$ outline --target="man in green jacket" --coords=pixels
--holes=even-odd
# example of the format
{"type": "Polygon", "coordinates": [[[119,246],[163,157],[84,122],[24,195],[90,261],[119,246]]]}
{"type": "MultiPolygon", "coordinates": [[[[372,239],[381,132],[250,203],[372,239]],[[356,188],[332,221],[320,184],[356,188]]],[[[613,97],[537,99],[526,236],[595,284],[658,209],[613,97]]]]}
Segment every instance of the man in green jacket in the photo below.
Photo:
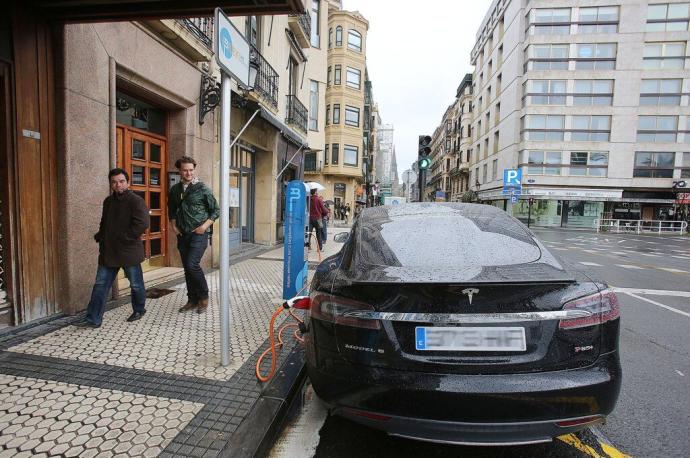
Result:
{"type": "Polygon", "coordinates": [[[203,270],[200,266],[201,259],[208,245],[209,228],[219,216],[219,206],[210,189],[195,176],[196,161],[192,157],[184,156],[174,163],[181,175],[181,181],[170,188],[168,199],[168,212],[172,228],[177,236],[177,245],[183,264],[188,297],[188,302],[178,310],[182,312],[196,309],[198,313],[204,312],[208,306],[208,287],[203,270]]]}

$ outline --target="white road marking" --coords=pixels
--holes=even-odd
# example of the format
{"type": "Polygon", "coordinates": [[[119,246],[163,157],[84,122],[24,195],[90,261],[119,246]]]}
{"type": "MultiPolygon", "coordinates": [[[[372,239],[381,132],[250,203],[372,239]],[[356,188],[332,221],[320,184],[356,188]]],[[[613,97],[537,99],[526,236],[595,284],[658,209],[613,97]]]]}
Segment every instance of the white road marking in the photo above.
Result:
{"type": "Polygon", "coordinates": [[[644,269],[644,268],[639,266],[633,265],[628,265],[616,264],[616,266],[627,269],[640,270],[644,269]]]}
{"type": "Polygon", "coordinates": [[[614,254],[621,255],[626,255],[630,253],[627,252],[615,251],[611,252],[614,254]]]}
{"type": "Polygon", "coordinates": [[[567,248],[563,248],[556,247],[552,248],[553,250],[564,251],[568,251],[568,249],[567,248]]]}
{"type": "Polygon", "coordinates": [[[581,251],[589,253],[596,253],[596,251],[589,249],[582,249],[581,251]]]}
{"type": "Polygon", "coordinates": [[[689,273],[686,271],[678,269],[670,268],[659,267],[658,269],[666,271],[673,273],[689,273]]]}
{"type": "Polygon", "coordinates": [[[678,370],[675,370],[677,374],[683,377],[685,377],[685,374],[682,372],[678,370]]]}
{"type": "Polygon", "coordinates": [[[690,260],[690,257],[688,256],[671,255],[671,257],[679,259],[688,260],[690,260]]]}
{"type": "Polygon", "coordinates": [[[580,262],[580,264],[587,266],[595,266],[600,267],[603,265],[592,262],[580,262]]]}
{"type": "Polygon", "coordinates": [[[613,287],[614,292],[619,292],[629,294],[654,295],[664,296],[681,297],[690,298],[690,291],[684,291],[662,290],[647,289],[631,288],[625,288],[613,287]]]}
{"type": "Polygon", "coordinates": [[[641,300],[652,304],[668,310],[687,317],[690,318],[690,313],[685,312],[669,306],[663,304],[641,296],[627,292],[626,294],[639,300],[641,300]]]}
{"type": "Polygon", "coordinates": [[[646,253],[637,253],[640,255],[650,257],[658,257],[660,256],[656,254],[646,253]]]}

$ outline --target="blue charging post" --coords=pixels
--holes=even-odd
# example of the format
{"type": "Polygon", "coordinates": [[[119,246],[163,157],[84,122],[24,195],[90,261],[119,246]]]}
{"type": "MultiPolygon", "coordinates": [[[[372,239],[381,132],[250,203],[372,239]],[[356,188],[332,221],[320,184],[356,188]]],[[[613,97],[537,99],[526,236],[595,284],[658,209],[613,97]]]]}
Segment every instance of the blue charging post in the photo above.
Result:
{"type": "Polygon", "coordinates": [[[308,260],[307,249],[305,245],[305,234],[308,229],[308,220],[307,194],[304,182],[299,180],[294,180],[289,182],[287,187],[285,207],[284,246],[283,298],[286,300],[292,298],[299,293],[304,294],[308,293],[304,289],[307,283],[308,275],[308,260]]]}

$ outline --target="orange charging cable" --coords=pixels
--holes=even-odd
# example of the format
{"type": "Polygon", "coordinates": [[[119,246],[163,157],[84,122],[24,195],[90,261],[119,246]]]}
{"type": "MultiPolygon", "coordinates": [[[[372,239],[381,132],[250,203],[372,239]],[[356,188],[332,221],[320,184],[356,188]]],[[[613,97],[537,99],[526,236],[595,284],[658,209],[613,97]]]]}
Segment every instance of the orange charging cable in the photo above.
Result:
{"type": "MultiPolygon", "coordinates": [[[[285,329],[289,327],[297,327],[294,332],[294,337],[300,342],[304,342],[303,338],[299,334],[299,324],[304,321],[292,311],[286,301],[276,309],[271,318],[269,324],[269,346],[260,356],[257,361],[255,368],[255,374],[258,380],[262,382],[268,382],[274,375],[276,370],[277,360],[277,347],[282,348],[284,344],[282,334],[285,329]],[[289,323],[283,325],[278,332],[278,344],[276,345],[275,333],[274,331],[275,321],[284,310],[288,310],[290,316],[299,323],[289,323]],[[270,353],[271,357],[271,367],[269,373],[265,376],[261,374],[261,365],[264,359],[270,353]]],[[[309,285],[305,285],[296,295],[297,298],[309,285]]]]}

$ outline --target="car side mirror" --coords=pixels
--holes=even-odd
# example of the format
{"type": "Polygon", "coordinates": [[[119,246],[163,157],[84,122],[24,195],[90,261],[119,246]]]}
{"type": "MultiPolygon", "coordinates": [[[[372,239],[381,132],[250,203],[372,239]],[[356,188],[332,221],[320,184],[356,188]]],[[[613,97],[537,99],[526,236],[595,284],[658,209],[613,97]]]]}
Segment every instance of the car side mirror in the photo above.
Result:
{"type": "Polygon", "coordinates": [[[349,237],[349,232],[340,232],[334,236],[334,241],[338,243],[346,243],[349,237]]]}

